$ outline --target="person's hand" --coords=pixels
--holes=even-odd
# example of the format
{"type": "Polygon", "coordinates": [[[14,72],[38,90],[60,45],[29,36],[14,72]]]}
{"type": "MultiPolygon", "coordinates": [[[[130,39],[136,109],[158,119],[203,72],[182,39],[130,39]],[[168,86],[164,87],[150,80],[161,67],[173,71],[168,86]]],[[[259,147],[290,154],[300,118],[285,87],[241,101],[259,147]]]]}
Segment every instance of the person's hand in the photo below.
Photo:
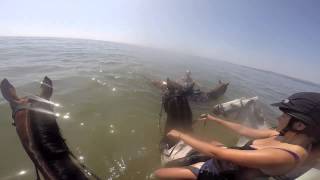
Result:
{"type": "Polygon", "coordinates": [[[181,132],[173,129],[174,130],[169,131],[167,135],[169,138],[176,139],[180,139],[180,138],[182,134],[181,132]]]}
{"type": "Polygon", "coordinates": [[[208,118],[209,114],[201,114],[199,119],[198,120],[198,121],[205,122],[209,119],[208,118]]]}
{"type": "Polygon", "coordinates": [[[201,114],[199,119],[198,120],[203,122],[207,122],[209,120],[216,120],[217,118],[209,114],[201,114]]]}
{"type": "Polygon", "coordinates": [[[203,124],[205,127],[206,125],[208,120],[210,120],[211,115],[207,114],[201,114],[199,119],[197,120],[204,123],[203,124]]]}

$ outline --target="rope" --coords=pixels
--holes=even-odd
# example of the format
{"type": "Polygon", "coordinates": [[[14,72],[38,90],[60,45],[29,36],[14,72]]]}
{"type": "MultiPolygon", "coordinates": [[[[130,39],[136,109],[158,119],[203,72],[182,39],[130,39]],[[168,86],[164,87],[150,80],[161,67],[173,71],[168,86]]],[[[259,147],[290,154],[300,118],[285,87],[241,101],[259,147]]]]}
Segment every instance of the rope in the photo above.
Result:
{"type": "Polygon", "coordinates": [[[37,166],[34,164],[35,168],[36,176],[36,180],[41,180],[38,170],[37,166]]]}
{"type": "Polygon", "coordinates": [[[162,99],[161,104],[161,108],[160,109],[158,123],[160,136],[162,133],[161,122],[162,118],[163,108],[164,104],[162,99]]]}

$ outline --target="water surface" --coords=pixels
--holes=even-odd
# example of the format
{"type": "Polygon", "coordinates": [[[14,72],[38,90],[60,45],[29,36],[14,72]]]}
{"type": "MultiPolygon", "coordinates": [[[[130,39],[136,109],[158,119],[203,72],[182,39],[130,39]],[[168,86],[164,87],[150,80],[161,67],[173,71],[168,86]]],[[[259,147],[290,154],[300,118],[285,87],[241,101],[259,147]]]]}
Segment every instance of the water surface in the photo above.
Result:
{"type": "MultiPolygon", "coordinates": [[[[229,88],[224,96],[215,101],[199,104],[191,103],[195,120],[200,113],[209,112],[213,105],[236,98],[258,96],[265,109],[264,110],[270,117],[276,116],[278,112],[274,109],[270,109],[268,104],[284,98],[293,93],[301,91],[315,91],[320,92],[320,86],[280,75],[223,62],[192,56],[182,55],[128,45],[101,41],[49,38],[26,38],[0,37],[0,78],[7,78],[15,85],[20,96],[38,93],[41,79],[46,75],[52,79],[54,84],[54,94],[52,100],[63,106],[55,109],[60,115],[58,122],[69,146],[78,157],[82,161],[104,179],[148,179],[152,171],[160,166],[160,157],[158,147],[160,136],[158,125],[160,106],[160,92],[150,84],[150,80],[170,77],[174,79],[180,78],[187,69],[191,69],[193,78],[201,85],[202,89],[207,90],[215,86],[219,79],[230,82],[229,88]]],[[[11,124],[11,112],[8,105],[0,96],[0,136],[1,148],[0,179],[36,179],[33,166],[23,149],[18,139],[15,129],[11,124]]],[[[209,138],[215,138],[227,144],[233,144],[238,140],[235,135],[216,125],[211,124],[206,127],[196,124],[196,133],[209,138]]],[[[274,123],[271,117],[270,123],[274,123]]]]}

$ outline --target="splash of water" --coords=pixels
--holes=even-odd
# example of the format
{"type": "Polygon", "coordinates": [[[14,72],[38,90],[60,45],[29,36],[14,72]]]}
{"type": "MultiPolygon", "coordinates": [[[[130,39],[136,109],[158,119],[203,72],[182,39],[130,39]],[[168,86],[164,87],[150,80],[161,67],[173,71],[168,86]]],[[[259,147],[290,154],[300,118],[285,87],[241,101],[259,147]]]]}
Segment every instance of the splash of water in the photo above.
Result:
{"type": "Polygon", "coordinates": [[[126,163],[125,162],[125,161],[122,156],[121,156],[120,160],[114,160],[113,162],[113,166],[110,168],[109,169],[110,176],[106,179],[108,180],[117,179],[122,175],[124,174],[127,167],[126,163]]]}

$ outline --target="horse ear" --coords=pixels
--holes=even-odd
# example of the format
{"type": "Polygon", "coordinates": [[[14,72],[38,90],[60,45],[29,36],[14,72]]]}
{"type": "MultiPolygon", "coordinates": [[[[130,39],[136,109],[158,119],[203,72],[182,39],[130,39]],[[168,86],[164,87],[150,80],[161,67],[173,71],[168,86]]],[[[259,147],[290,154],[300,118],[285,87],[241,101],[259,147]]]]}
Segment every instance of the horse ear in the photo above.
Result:
{"type": "Polygon", "coordinates": [[[11,85],[9,81],[7,79],[3,79],[0,85],[2,94],[3,96],[9,103],[13,103],[14,101],[18,101],[19,99],[16,93],[16,91],[13,85],[11,85]]]}
{"type": "Polygon", "coordinates": [[[53,80],[49,79],[46,75],[42,82],[40,88],[41,88],[40,97],[41,97],[48,100],[51,98],[53,91],[52,85],[52,81],[53,80]]]}

